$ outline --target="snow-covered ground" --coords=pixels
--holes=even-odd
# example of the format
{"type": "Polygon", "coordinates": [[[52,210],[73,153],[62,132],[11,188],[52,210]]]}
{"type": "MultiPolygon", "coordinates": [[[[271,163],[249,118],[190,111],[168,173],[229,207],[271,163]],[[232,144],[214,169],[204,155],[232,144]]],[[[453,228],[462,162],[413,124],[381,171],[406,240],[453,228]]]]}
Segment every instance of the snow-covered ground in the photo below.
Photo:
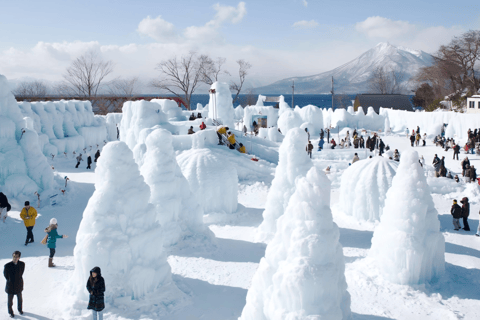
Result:
{"type": "MultiPolygon", "coordinates": [[[[479,224],[480,190],[477,184],[456,184],[445,178],[428,178],[440,224],[440,230],[445,238],[445,273],[440,279],[420,285],[400,285],[389,282],[381,276],[375,261],[368,257],[374,230],[378,222],[359,222],[353,217],[343,213],[339,204],[339,189],[343,171],[347,168],[355,151],[363,160],[370,154],[360,149],[331,150],[314,151],[313,162],[317,168],[331,167],[331,173],[327,175],[332,182],[331,207],[333,218],[339,228],[340,240],[345,258],[345,275],[351,297],[352,319],[480,319],[480,238],[473,235],[479,224]],[[466,195],[470,200],[470,232],[453,230],[450,208],[453,197],[459,200],[466,195]]],[[[217,237],[215,249],[206,251],[184,248],[170,253],[168,259],[176,286],[185,293],[189,300],[188,305],[167,315],[143,313],[135,310],[126,311],[109,307],[107,302],[104,319],[208,319],[214,320],[237,319],[241,314],[246,302],[247,291],[261,258],[265,256],[266,244],[255,242],[256,230],[262,221],[262,215],[272,180],[264,177],[271,175],[272,168],[258,163],[264,174],[249,174],[239,179],[237,212],[204,217],[204,221],[217,237]]],[[[24,246],[26,230],[19,216],[19,208],[14,206],[5,224],[0,222],[0,265],[9,262],[13,251],[20,250],[26,266],[24,277],[25,285],[23,293],[25,314],[18,319],[67,319],[65,307],[71,304],[63,290],[74,272],[74,251],[76,235],[87,203],[95,190],[95,163],[89,171],[84,163],[75,170],[75,159],[59,157],[49,161],[60,177],[68,176],[70,180],[64,198],[58,205],[41,207],[34,230],[35,243],[24,246]],[[47,268],[48,250],[40,241],[44,235],[43,230],[53,216],[58,220],[60,234],[68,234],[69,238],[57,241],[56,268],[47,268]]],[[[445,152],[429,140],[426,147],[414,147],[425,158],[428,172],[434,154],[445,156],[447,169],[461,176],[460,161],[452,160],[452,151],[445,152]]],[[[403,135],[381,136],[389,146],[402,152],[410,147],[409,140],[403,135]]],[[[6,319],[8,315],[6,311],[7,294],[0,294],[0,305],[4,306],[0,319],[6,319]]],[[[91,319],[90,313],[85,310],[73,319],[91,319]]],[[[472,165],[480,165],[480,156],[468,155],[472,165]]],[[[233,158],[242,157],[235,151],[231,151],[233,158]]],[[[2,276],[0,287],[6,282],[2,276]]],[[[313,139],[314,146],[319,141],[313,139]]]]}

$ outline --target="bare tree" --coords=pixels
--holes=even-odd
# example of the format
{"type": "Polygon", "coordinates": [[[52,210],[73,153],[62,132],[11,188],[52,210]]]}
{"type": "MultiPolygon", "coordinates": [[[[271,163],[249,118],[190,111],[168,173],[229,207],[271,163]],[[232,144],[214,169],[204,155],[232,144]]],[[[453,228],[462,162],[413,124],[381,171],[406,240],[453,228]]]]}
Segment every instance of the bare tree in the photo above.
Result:
{"type": "Polygon", "coordinates": [[[242,89],[245,79],[248,74],[248,70],[251,68],[251,64],[246,61],[242,59],[236,61],[239,66],[239,82],[236,82],[232,81],[230,85],[230,90],[232,90],[235,92],[235,96],[233,100],[234,104],[237,100],[242,89]]]}
{"type": "Polygon", "coordinates": [[[64,82],[57,87],[60,94],[67,95],[76,95],[90,98],[96,96],[101,85],[104,80],[109,74],[113,72],[113,61],[106,61],[102,60],[97,51],[89,51],[73,61],[71,65],[67,68],[66,72],[63,76],[64,82]]]}
{"type": "Polygon", "coordinates": [[[377,67],[372,73],[368,81],[369,87],[372,93],[389,94],[393,94],[402,92],[402,87],[403,75],[395,70],[388,70],[382,67],[377,67]]]}
{"type": "Polygon", "coordinates": [[[201,70],[201,81],[208,85],[212,85],[213,83],[218,81],[218,79],[221,74],[230,75],[228,71],[222,69],[223,65],[225,64],[226,60],[225,58],[219,57],[214,61],[207,55],[201,55],[199,58],[203,67],[201,70]]]}
{"type": "Polygon", "coordinates": [[[185,100],[188,108],[190,109],[191,96],[195,91],[202,80],[202,76],[206,61],[202,56],[197,58],[197,53],[192,50],[189,54],[181,56],[180,58],[175,57],[161,62],[157,65],[156,69],[160,71],[163,77],[159,80],[154,80],[151,82],[151,86],[171,93],[185,100]]]}
{"type": "Polygon", "coordinates": [[[113,80],[108,83],[108,91],[111,95],[116,96],[121,96],[130,98],[139,93],[139,88],[141,84],[138,77],[131,77],[129,78],[117,78],[113,80]]]}
{"type": "Polygon", "coordinates": [[[12,92],[15,96],[30,97],[45,97],[49,91],[48,87],[43,81],[39,80],[36,80],[32,81],[24,81],[20,82],[17,86],[12,92]]]}

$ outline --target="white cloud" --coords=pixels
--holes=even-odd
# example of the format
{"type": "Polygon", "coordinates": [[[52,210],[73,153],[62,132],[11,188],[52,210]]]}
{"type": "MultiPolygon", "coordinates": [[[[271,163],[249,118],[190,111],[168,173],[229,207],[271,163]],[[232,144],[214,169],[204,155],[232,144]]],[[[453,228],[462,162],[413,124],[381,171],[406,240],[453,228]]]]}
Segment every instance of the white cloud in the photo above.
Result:
{"type": "Polygon", "coordinates": [[[239,23],[247,13],[246,6],[245,2],[240,2],[236,8],[231,6],[223,6],[218,3],[213,6],[213,7],[217,12],[214,19],[207,23],[212,25],[219,26],[224,23],[227,22],[234,24],[239,23]]]}
{"type": "Polygon", "coordinates": [[[317,27],[320,24],[314,20],[309,21],[303,20],[302,21],[298,21],[293,24],[293,27],[297,29],[309,29],[317,27]]]}
{"type": "Polygon", "coordinates": [[[380,38],[390,40],[409,33],[415,30],[415,26],[405,21],[394,21],[383,17],[375,16],[367,18],[365,21],[360,22],[355,25],[356,30],[366,35],[371,38],[380,38]]]}
{"type": "Polygon", "coordinates": [[[302,0],[302,4],[306,7],[308,7],[308,2],[306,0],[302,0]]]}
{"type": "Polygon", "coordinates": [[[159,16],[154,19],[148,16],[140,22],[138,26],[137,32],[141,34],[146,35],[160,42],[170,42],[175,41],[177,37],[177,33],[173,24],[163,19],[159,16]]]}

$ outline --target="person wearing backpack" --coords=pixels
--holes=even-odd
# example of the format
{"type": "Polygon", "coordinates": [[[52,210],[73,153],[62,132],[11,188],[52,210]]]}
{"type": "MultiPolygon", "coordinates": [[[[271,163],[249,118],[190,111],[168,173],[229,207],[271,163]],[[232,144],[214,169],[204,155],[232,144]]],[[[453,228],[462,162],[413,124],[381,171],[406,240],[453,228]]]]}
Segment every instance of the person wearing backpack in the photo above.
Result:
{"type": "Polygon", "coordinates": [[[47,246],[50,250],[49,260],[48,263],[48,267],[55,267],[55,264],[53,264],[53,258],[55,254],[56,242],[57,238],[68,238],[68,236],[66,235],[59,235],[57,231],[58,226],[57,221],[54,217],[50,220],[50,224],[46,229],[45,227],[46,236],[42,241],[43,244],[47,244],[47,246]]]}
{"type": "Polygon", "coordinates": [[[470,231],[469,224],[468,225],[469,208],[469,204],[468,199],[469,198],[465,197],[460,201],[462,204],[462,215],[464,227],[463,230],[468,231],[470,231]]]}
{"type": "Polygon", "coordinates": [[[461,227],[459,223],[459,220],[462,216],[462,208],[457,204],[457,200],[455,198],[453,201],[453,204],[451,208],[451,213],[453,217],[453,223],[455,232],[456,231],[458,231],[461,227]]]}

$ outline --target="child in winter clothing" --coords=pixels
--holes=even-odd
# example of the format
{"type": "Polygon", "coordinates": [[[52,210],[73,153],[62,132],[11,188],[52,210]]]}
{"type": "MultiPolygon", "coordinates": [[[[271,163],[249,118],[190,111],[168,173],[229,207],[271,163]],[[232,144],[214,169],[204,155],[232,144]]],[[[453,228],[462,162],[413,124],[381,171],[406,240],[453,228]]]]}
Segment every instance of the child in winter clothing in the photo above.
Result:
{"type": "Polygon", "coordinates": [[[45,227],[45,231],[48,235],[47,242],[47,246],[50,250],[50,254],[49,258],[48,267],[55,267],[55,264],[53,264],[53,258],[55,253],[56,243],[57,238],[68,238],[68,236],[66,235],[59,235],[57,231],[58,226],[57,221],[54,217],[50,220],[50,224],[46,229],[45,227]]]}
{"type": "Polygon", "coordinates": [[[469,198],[465,197],[460,201],[462,204],[462,215],[464,227],[463,230],[468,231],[470,231],[469,224],[468,225],[469,208],[469,204],[468,199],[469,198]]]}
{"type": "Polygon", "coordinates": [[[103,314],[102,312],[105,307],[104,303],[104,299],[105,285],[104,279],[101,275],[101,269],[98,267],[94,267],[90,272],[90,276],[87,282],[86,288],[90,294],[89,301],[87,309],[92,310],[93,319],[97,320],[97,314],[99,320],[103,320],[103,314]]]}
{"type": "Polygon", "coordinates": [[[453,220],[454,230],[458,231],[461,227],[459,223],[459,220],[462,216],[462,208],[457,204],[457,200],[453,200],[453,204],[451,209],[451,213],[453,217],[453,220]]]}

